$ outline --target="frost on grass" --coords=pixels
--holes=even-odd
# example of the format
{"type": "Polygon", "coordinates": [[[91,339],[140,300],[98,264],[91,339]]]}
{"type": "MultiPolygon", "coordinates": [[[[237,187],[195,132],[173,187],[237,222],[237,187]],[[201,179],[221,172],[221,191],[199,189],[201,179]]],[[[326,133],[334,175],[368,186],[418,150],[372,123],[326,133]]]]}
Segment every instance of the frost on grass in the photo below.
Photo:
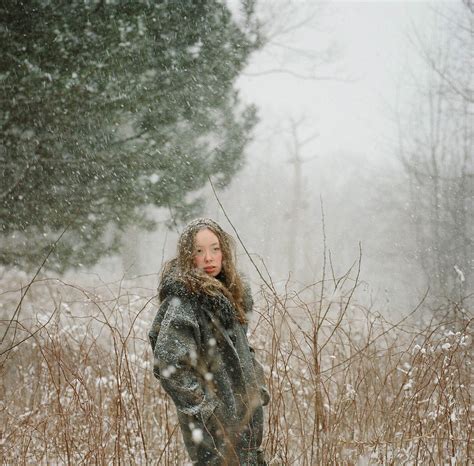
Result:
{"type": "MultiPolygon", "coordinates": [[[[462,322],[456,327],[442,324],[425,328],[388,326],[380,320],[354,310],[335,328],[333,318],[318,323],[318,345],[315,351],[312,322],[311,306],[295,307],[289,320],[277,301],[263,295],[264,303],[254,311],[262,316],[256,330],[251,326],[249,338],[264,369],[271,400],[265,411],[265,436],[263,444],[271,464],[453,464],[468,464],[468,430],[472,401],[470,386],[472,339],[469,325],[462,322]]],[[[2,452],[5,464],[62,464],[69,455],[71,464],[87,464],[91,457],[102,458],[104,463],[149,464],[160,458],[163,464],[187,464],[188,460],[177,425],[174,406],[153,375],[151,351],[146,336],[156,309],[147,303],[153,290],[141,296],[122,287],[115,290],[109,286],[92,290],[53,281],[33,284],[33,293],[25,298],[16,337],[17,341],[38,330],[36,334],[2,360],[0,367],[1,389],[0,421],[2,425],[2,452]],[[44,329],[38,328],[59,301],[67,312],[59,313],[44,329]]],[[[19,293],[4,293],[2,310],[14,308],[19,293]]],[[[203,441],[203,431],[192,425],[192,440],[197,444],[203,441]]],[[[161,371],[163,377],[170,376],[176,368],[170,365],[161,371]]],[[[212,385],[212,374],[209,370],[202,377],[212,385]]],[[[217,350],[216,342],[208,341],[208,347],[217,350]]],[[[284,297],[279,301],[288,303],[292,298],[284,297]]]]}

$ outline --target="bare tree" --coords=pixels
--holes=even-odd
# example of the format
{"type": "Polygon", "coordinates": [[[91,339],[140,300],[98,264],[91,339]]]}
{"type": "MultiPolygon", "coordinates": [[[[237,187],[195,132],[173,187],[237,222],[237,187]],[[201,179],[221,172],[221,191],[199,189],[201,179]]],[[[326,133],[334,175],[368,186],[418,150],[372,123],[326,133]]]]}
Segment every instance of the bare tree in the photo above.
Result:
{"type": "Polygon", "coordinates": [[[264,39],[264,46],[260,52],[258,61],[259,65],[255,70],[253,66],[242,74],[253,77],[281,74],[300,80],[328,81],[344,81],[348,80],[337,67],[341,57],[341,52],[335,40],[328,41],[329,33],[321,28],[320,19],[327,14],[328,2],[321,1],[315,2],[294,2],[290,0],[274,0],[270,2],[262,2],[257,5],[257,14],[260,19],[261,32],[264,39]],[[309,46],[302,46],[294,41],[296,35],[304,34],[309,31],[313,37],[316,31],[319,38],[309,46]]]}
{"type": "Polygon", "coordinates": [[[427,74],[426,82],[417,84],[419,93],[413,104],[410,115],[400,122],[399,153],[408,181],[408,212],[416,237],[417,252],[416,256],[424,272],[427,281],[437,298],[434,310],[438,313],[446,312],[446,307],[441,304],[449,302],[449,310],[457,311],[467,306],[466,297],[472,293],[474,224],[473,207],[474,185],[473,160],[473,119],[472,52],[473,22],[472,14],[467,5],[461,10],[445,10],[436,12],[440,34],[435,44],[429,46],[421,34],[414,33],[413,43],[417,48],[426,66],[427,74]]]}
{"type": "Polygon", "coordinates": [[[290,188],[292,192],[292,200],[291,209],[288,216],[289,221],[288,244],[288,269],[297,279],[299,268],[296,266],[297,262],[302,262],[303,257],[297,257],[301,252],[298,241],[301,235],[293,233],[302,231],[301,222],[307,202],[305,199],[304,186],[304,182],[302,170],[304,164],[317,156],[304,157],[302,153],[306,146],[314,141],[317,137],[319,133],[315,132],[304,138],[301,137],[301,124],[304,123],[304,117],[297,120],[290,119],[290,123],[291,139],[288,145],[288,152],[291,157],[288,161],[294,167],[294,172],[292,184],[290,188]]]}

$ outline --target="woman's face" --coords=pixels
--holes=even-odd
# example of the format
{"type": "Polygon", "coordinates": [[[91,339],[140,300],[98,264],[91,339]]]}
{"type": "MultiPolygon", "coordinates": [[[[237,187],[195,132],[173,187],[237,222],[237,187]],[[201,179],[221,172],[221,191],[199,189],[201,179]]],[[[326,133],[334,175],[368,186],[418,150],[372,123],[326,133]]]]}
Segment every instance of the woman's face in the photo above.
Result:
{"type": "Polygon", "coordinates": [[[210,276],[215,277],[222,271],[222,253],[219,240],[215,234],[210,229],[203,229],[198,231],[195,237],[194,243],[194,263],[195,267],[203,271],[210,276]]]}

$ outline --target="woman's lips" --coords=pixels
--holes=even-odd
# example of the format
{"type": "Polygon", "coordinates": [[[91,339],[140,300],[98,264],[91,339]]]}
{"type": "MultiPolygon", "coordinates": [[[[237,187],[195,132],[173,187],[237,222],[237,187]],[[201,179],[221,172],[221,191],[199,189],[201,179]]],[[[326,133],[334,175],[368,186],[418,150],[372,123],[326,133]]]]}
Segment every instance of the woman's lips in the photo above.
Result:
{"type": "Polygon", "coordinates": [[[210,273],[214,271],[215,267],[205,267],[204,270],[206,273],[210,273]]]}

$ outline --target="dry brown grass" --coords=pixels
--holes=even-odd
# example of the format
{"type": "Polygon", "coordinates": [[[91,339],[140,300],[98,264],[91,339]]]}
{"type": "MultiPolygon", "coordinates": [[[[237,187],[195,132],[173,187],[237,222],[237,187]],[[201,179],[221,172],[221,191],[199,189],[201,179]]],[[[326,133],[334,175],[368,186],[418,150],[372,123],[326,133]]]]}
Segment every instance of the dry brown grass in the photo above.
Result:
{"type": "MultiPolygon", "coordinates": [[[[421,328],[408,319],[393,323],[355,304],[350,276],[334,282],[330,295],[338,299],[320,298],[327,293],[320,282],[300,293],[285,291],[279,294],[265,290],[259,292],[251,340],[265,367],[272,399],[267,409],[264,446],[270,464],[298,465],[337,464],[469,464],[472,429],[469,417],[472,403],[470,390],[471,348],[469,321],[437,323],[421,328]]],[[[3,343],[1,361],[1,436],[3,464],[151,464],[181,465],[187,462],[172,405],[152,375],[152,358],[146,334],[155,312],[152,289],[131,289],[131,284],[120,283],[91,290],[54,280],[43,279],[34,283],[24,299],[3,343]],[[22,344],[10,349],[14,344],[25,339],[22,344]]],[[[0,295],[3,311],[2,336],[22,292],[11,287],[0,295]]]]}

